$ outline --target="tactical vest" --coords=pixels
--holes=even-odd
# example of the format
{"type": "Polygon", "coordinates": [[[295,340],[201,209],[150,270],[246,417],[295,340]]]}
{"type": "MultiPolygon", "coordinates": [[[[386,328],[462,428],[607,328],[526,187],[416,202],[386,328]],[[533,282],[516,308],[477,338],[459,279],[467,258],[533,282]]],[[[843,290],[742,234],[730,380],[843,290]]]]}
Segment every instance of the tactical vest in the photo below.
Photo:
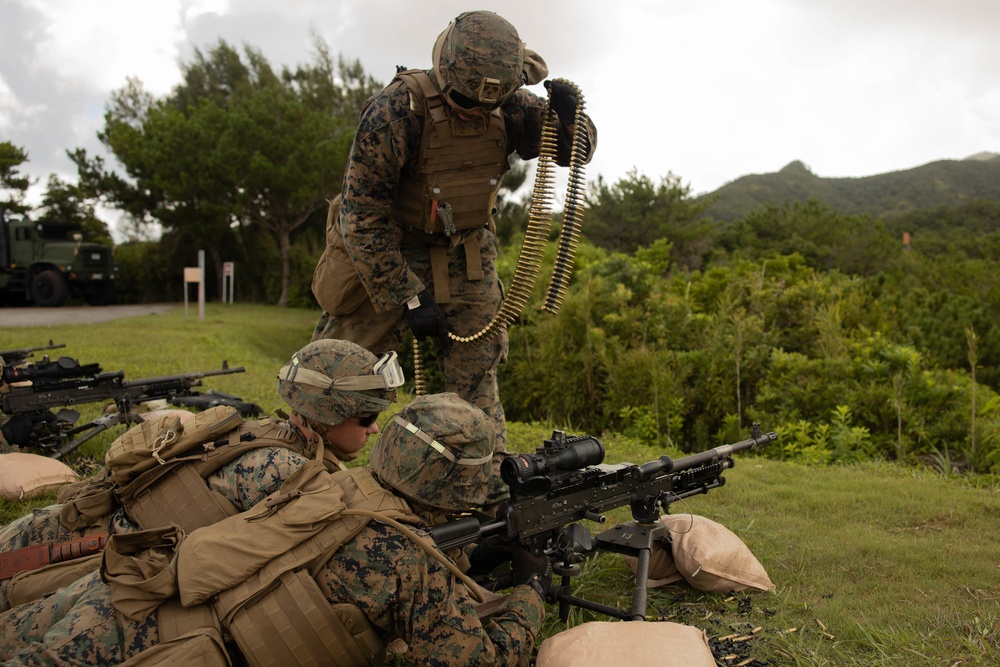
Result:
{"type": "MultiPolygon", "coordinates": [[[[315,462],[308,463],[277,492],[246,512],[226,519],[187,537],[177,554],[175,564],[179,595],[158,607],[159,642],[175,642],[186,637],[194,641],[221,634],[222,628],[234,639],[251,667],[299,665],[377,665],[383,663],[385,647],[361,609],[350,603],[330,605],[310,572],[315,572],[344,544],[355,537],[373,518],[413,524],[421,522],[404,501],[379,485],[366,467],[326,474],[315,462]]],[[[136,578],[107,578],[114,597],[117,588],[135,586],[136,578]]],[[[142,565],[134,568],[154,578],[162,576],[142,565]]],[[[147,665],[138,655],[128,664],[147,665]]],[[[107,552],[115,553],[113,542],[107,552]]],[[[122,597],[132,597],[126,589],[122,597]]]]}
{"type": "MultiPolygon", "coordinates": [[[[107,530],[111,513],[122,506],[130,520],[144,530],[174,525],[188,532],[217,522],[240,511],[226,497],[209,488],[204,479],[243,454],[258,448],[279,447],[307,456],[312,455],[303,441],[287,423],[265,419],[244,422],[236,409],[230,406],[218,406],[200,413],[185,427],[177,417],[165,416],[134,426],[110,445],[105,469],[90,479],[65,487],[60,492],[60,522],[77,536],[107,530]]],[[[101,560],[98,556],[62,562],[17,574],[10,580],[7,596],[12,605],[36,599],[95,569],[101,560]]],[[[323,463],[329,469],[339,468],[339,462],[330,455],[323,463]]]]}
{"type": "Polygon", "coordinates": [[[446,108],[447,103],[424,70],[407,70],[396,75],[406,86],[413,110],[423,115],[424,125],[416,169],[402,173],[391,210],[391,217],[407,229],[428,234],[443,234],[450,236],[457,231],[486,227],[492,218],[495,199],[502,177],[509,168],[506,133],[502,111],[498,108],[473,120],[465,120],[446,108]]]}

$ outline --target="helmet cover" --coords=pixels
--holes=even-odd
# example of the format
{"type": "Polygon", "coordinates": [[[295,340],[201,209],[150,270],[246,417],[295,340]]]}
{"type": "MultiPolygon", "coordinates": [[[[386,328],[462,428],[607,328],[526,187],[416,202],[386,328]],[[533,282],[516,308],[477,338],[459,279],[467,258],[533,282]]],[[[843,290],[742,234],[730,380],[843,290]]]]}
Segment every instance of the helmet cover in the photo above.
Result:
{"type": "Polygon", "coordinates": [[[380,412],[387,408],[394,397],[393,388],[374,388],[361,390],[349,387],[351,382],[361,378],[376,378],[374,370],[380,359],[361,346],[345,340],[321,339],[310,343],[295,353],[289,362],[278,373],[278,393],[291,408],[303,416],[325,425],[336,425],[353,416],[380,412]],[[337,387],[338,383],[347,383],[348,387],[337,387]]]}
{"type": "Polygon", "coordinates": [[[460,510],[483,505],[488,497],[494,445],[494,429],[492,421],[481,410],[452,393],[420,396],[405,407],[386,425],[370,452],[370,466],[379,479],[406,497],[432,507],[448,510],[460,510]]]}
{"type": "Polygon", "coordinates": [[[473,102],[488,106],[499,106],[524,84],[524,45],[513,25],[495,13],[486,11],[470,11],[459,15],[437,38],[432,54],[433,70],[439,88],[446,93],[453,91],[473,102]]]}

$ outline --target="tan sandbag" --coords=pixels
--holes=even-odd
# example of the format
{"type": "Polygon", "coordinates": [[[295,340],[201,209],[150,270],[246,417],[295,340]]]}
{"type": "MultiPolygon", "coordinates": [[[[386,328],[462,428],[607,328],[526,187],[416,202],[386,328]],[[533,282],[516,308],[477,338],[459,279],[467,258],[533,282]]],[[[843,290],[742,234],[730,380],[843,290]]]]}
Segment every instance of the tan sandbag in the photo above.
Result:
{"type": "Polygon", "coordinates": [[[723,525],[701,516],[688,514],[662,516],[661,520],[667,527],[671,535],[673,559],[679,572],[690,585],[698,590],[709,592],[726,591],[738,591],[750,588],[761,590],[771,590],[775,588],[763,566],[740,538],[723,525]]]}
{"type": "Polygon", "coordinates": [[[542,642],[537,655],[535,667],[568,667],[618,665],[630,667],[717,667],[704,632],[695,627],[669,622],[607,621],[595,621],[582,624],[552,636],[542,642]]]}
{"type": "Polygon", "coordinates": [[[66,484],[80,481],[79,475],[59,460],[35,454],[16,452],[14,453],[0,454],[0,496],[8,500],[28,500],[47,492],[56,490],[66,484]]]}
{"type": "MultiPolygon", "coordinates": [[[[651,551],[647,582],[647,588],[657,588],[684,580],[684,578],[677,568],[670,550],[655,543],[651,551]]],[[[631,556],[622,556],[634,574],[637,572],[638,558],[631,556]]]]}
{"type": "MultiPolygon", "coordinates": [[[[660,520],[667,526],[673,543],[670,551],[657,544],[651,550],[647,587],[654,588],[685,580],[696,589],[709,592],[753,589],[770,590],[775,588],[763,567],[742,540],[722,525],[701,516],[685,515],[663,515],[660,520]]],[[[638,558],[622,556],[635,574],[638,558]]]]}

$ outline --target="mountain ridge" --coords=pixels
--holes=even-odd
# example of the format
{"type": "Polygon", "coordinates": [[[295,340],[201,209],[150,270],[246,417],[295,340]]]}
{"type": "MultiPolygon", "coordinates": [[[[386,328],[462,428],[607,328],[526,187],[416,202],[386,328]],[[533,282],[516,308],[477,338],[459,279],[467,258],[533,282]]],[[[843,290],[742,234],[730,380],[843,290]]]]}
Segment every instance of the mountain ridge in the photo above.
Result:
{"type": "Polygon", "coordinates": [[[800,202],[815,199],[846,215],[892,216],[914,210],[933,209],[942,206],[953,206],[977,199],[1000,201],[1000,154],[984,151],[960,160],[942,159],[908,169],[861,177],[822,177],[815,174],[800,160],[794,160],[776,172],[746,175],[736,179],[709,193],[695,198],[699,201],[712,201],[706,213],[717,220],[729,222],[742,218],[753,209],[763,206],[781,206],[788,202],[800,202]]]}

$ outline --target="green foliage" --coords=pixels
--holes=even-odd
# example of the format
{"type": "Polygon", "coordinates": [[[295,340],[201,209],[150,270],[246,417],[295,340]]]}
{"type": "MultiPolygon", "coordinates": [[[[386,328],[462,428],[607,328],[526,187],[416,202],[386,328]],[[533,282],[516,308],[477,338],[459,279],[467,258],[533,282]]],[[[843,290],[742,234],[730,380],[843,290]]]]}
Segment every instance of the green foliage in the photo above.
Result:
{"type": "Polygon", "coordinates": [[[0,208],[16,213],[27,213],[30,209],[23,202],[24,196],[31,183],[31,179],[21,174],[18,168],[24,163],[28,161],[28,154],[23,148],[15,145],[9,141],[0,141],[0,193],[3,197],[0,201],[0,208]]]}
{"type": "Polygon", "coordinates": [[[584,235],[596,245],[617,252],[634,252],[638,247],[651,245],[657,239],[668,238],[672,244],[674,261],[687,268],[699,268],[712,245],[716,229],[702,216],[709,203],[692,200],[689,196],[690,188],[681,184],[679,177],[669,174],[654,184],[651,179],[632,170],[626,177],[609,186],[600,175],[592,185],[588,198],[587,222],[584,228],[584,235]]]}
{"type": "Polygon", "coordinates": [[[40,208],[36,213],[38,222],[72,223],[83,229],[86,241],[112,246],[113,242],[107,224],[96,216],[94,204],[78,185],[67,183],[55,175],[50,175],[48,182],[48,186],[40,208]]]}
{"type": "Polygon", "coordinates": [[[193,59],[183,66],[184,82],[165,98],[153,99],[136,79],[114,93],[99,137],[121,163],[126,179],[79,151],[74,154],[82,182],[90,194],[103,196],[141,221],[155,220],[189,247],[207,249],[217,277],[225,261],[239,261],[245,266],[240,278],[254,282],[253,289],[261,298],[270,294],[279,305],[309,301],[302,286],[301,254],[316,247],[314,240],[296,253],[291,234],[303,226],[322,231],[325,221],[326,199],[339,188],[361,101],[376,85],[356,63],[334,63],[323,41],[316,37],[317,55],[313,64],[276,73],[260,52],[247,46],[242,55],[223,41],[206,53],[197,50],[193,59]],[[277,249],[277,259],[264,266],[250,261],[246,237],[256,227],[267,231],[269,244],[277,249]],[[266,284],[274,275],[280,281],[274,286],[266,284]]]}

